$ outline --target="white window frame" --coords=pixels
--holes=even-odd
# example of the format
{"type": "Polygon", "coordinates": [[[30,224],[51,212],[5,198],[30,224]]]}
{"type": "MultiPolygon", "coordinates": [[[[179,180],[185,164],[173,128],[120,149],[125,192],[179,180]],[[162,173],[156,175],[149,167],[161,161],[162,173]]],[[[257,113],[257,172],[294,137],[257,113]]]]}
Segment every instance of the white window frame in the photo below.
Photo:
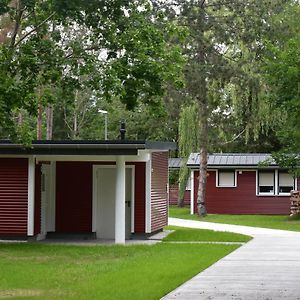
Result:
{"type": "MultiPolygon", "coordinates": [[[[288,173],[287,171],[279,170],[277,170],[277,178],[278,176],[277,185],[278,192],[277,195],[280,196],[290,196],[290,193],[282,193],[279,191],[280,185],[279,186],[280,173],[288,173]]],[[[297,179],[294,179],[293,182],[293,189],[294,191],[297,186],[297,179]]]]}
{"type": "Polygon", "coordinates": [[[233,188],[237,187],[237,170],[233,169],[234,170],[230,169],[217,169],[216,172],[216,187],[221,188],[233,188]],[[234,185],[222,186],[224,185],[219,185],[219,172],[225,172],[229,173],[230,172],[234,173],[234,185]]]}
{"type": "Polygon", "coordinates": [[[278,184],[278,177],[276,173],[276,170],[256,170],[256,195],[259,196],[277,196],[278,192],[277,190],[278,184]],[[265,173],[272,173],[274,174],[273,187],[273,193],[259,192],[259,174],[260,172],[265,173]]]}

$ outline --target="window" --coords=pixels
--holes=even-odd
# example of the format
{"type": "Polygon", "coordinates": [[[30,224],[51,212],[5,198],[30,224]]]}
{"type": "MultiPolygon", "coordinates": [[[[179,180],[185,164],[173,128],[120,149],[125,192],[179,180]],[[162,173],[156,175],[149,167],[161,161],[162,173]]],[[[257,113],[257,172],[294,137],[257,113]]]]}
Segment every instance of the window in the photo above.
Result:
{"type": "Polygon", "coordinates": [[[217,179],[217,187],[236,187],[236,175],[234,170],[224,170],[220,171],[219,169],[217,179]]]}
{"type": "Polygon", "coordinates": [[[186,190],[191,190],[191,177],[190,175],[187,181],[186,188],[186,190]]]}
{"type": "Polygon", "coordinates": [[[265,172],[259,171],[258,174],[258,194],[267,194],[274,195],[275,193],[275,173],[274,171],[270,172],[265,172]]]}
{"type": "Polygon", "coordinates": [[[291,190],[292,190],[295,188],[294,185],[294,180],[292,176],[289,173],[281,171],[279,172],[278,173],[278,193],[281,194],[289,194],[291,190]]]}

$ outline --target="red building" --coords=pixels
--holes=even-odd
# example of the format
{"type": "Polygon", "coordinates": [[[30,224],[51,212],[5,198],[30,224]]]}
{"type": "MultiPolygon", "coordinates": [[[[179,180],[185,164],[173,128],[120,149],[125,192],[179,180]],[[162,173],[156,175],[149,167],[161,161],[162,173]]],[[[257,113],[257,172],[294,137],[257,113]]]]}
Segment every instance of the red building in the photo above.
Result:
{"type": "Polygon", "coordinates": [[[44,141],[34,142],[31,148],[25,148],[21,145],[11,143],[4,141],[0,142],[0,238],[6,238],[15,237],[43,239],[52,234],[85,234],[93,238],[106,239],[115,239],[116,243],[123,243],[134,234],[141,234],[146,235],[162,229],[167,224],[168,208],[167,192],[168,176],[168,151],[175,148],[175,144],[171,143],[140,141],[44,141]]]}
{"type": "MultiPolygon", "coordinates": [[[[288,215],[290,212],[290,190],[300,189],[300,182],[295,179],[285,170],[279,168],[275,163],[271,163],[268,167],[260,167],[259,163],[271,158],[269,154],[250,154],[226,153],[224,154],[215,154],[209,155],[208,162],[208,167],[206,197],[206,207],[209,214],[255,214],[288,215]]],[[[197,196],[199,180],[199,165],[200,161],[198,153],[192,153],[189,158],[187,165],[191,168],[192,173],[191,215],[197,212],[197,196]]]]}

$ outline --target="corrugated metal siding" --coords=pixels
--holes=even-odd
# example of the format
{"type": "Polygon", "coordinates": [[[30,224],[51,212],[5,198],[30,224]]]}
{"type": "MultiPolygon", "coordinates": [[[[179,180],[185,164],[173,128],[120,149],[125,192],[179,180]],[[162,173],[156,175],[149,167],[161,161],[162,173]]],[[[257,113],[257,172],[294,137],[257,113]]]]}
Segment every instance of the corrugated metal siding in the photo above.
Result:
{"type": "Polygon", "coordinates": [[[57,162],[56,167],[56,232],[63,233],[72,233],[70,232],[86,233],[92,231],[92,163],[88,162],[57,162]]]}
{"type": "MultiPolygon", "coordinates": [[[[256,171],[242,171],[242,174],[237,174],[237,188],[216,188],[216,171],[208,171],[209,175],[207,179],[206,204],[208,213],[217,214],[260,214],[283,215],[289,214],[290,210],[290,201],[289,197],[279,196],[256,196],[256,171]]],[[[195,213],[197,210],[197,202],[198,180],[199,172],[195,172],[194,183],[195,188],[194,195],[195,202],[194,203],[195,213]]]]}
{"type": "Polygon", "coordinates": [[[14,158],[8,159],[4,158],[0,158],[0,235],[27,235],[27,213],[28,191],[28,160],[21,158],[14,158]]]}
{"type": "Polygon", "coordinates": [[[41,225],[41,164],[37,164],[35,168],[35,197],[34,216],[34,233],[35,235],[40,233],[41,225]]]}
{"type": "Polygon", "coordinates": [[[127,164],[136,166],[135,167],[135,196],[134,205],[135,209],[134,214],[134,232],[137,233],[145,233],[145,198],[146,170],[146,166],[145,162],[136,162],[134,163],[127,163],[127,164]]]}
{"type": "MultiPolygon", "coordinates": [[[[172,205],[177,205],[178,203],[178,185],[170,185],[169,188],[169,204],[172,205]]],[[[186,190],[184,196],[184,205],[190,205],[190,198],[191,193],[190,190],[186,190]]]]}
{"type": "Polygon", "coordinates": [[[157,152],[152,154],[152,163],[151,186],[151,232],[161,229],[167,225],[168,211],[168,197],[167,193],[168,175],[168,152],[157,152]]]}

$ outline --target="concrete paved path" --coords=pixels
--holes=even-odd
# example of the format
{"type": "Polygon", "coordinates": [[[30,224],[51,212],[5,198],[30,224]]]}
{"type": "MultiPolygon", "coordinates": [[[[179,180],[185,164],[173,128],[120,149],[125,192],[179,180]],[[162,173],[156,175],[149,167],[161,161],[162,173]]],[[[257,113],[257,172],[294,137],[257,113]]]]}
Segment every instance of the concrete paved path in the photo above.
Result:
{"type": "Polygon", "coordinates": [[[275,300],[279,299],[296,300],[300,300],[300,233],[295,232],[235,225],[220,224],[169,218],[169,224],[184,227],[210,229],[221,231],[229,231],[249,235],[255,238],[199,274],[163,298],[164,300],[175,299],[189,300],[194,299],[226,300],[230,299],[239,300],[275,300]]]}

